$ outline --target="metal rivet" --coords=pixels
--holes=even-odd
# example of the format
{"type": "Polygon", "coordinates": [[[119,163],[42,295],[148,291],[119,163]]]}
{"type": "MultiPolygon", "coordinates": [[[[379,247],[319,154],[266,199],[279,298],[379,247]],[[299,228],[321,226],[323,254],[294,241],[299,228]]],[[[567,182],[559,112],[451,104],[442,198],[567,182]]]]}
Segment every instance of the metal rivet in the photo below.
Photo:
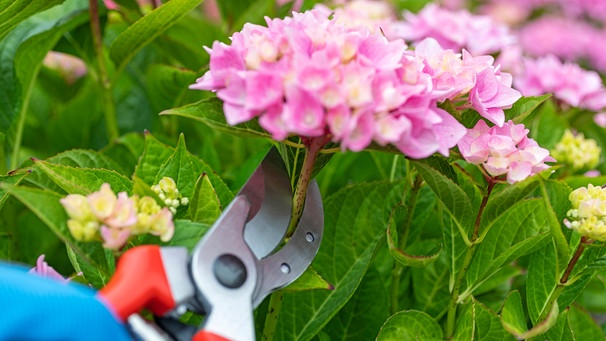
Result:
{"type": "Polygon", "coordinates": [[[291,269],[290,266],[286,263],[282,263],[280,267],[281,272],[285,274],[286,274],[290,273],[291,269]]]}
{"type": "Polygon", "coordinates": [[[213,272],[218,281],[225,287],[234,289],[243,285],[247,277],[247,272],[244,264],[237,256],[230,254],[225,254],[218,257],[213,264],[213,272]]]}
{"type": "Polygon", "coordinates": [[[308,232],[305,237],[307,241],[311,243],[312,242],[316,239],[315,238],[313,234],[309,232],[308,232]]]}

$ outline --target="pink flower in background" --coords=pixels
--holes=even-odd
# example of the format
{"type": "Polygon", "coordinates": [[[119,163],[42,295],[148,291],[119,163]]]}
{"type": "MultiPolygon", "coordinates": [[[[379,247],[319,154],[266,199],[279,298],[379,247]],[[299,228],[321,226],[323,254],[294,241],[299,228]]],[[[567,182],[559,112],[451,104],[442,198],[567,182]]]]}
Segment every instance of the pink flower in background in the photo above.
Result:
{"type": "Polygon", "coordinates": [[[572,61],[588,57],[590,46],[594,44],[593,38],[596,34],[598,30],[593,26],[586,22],[570,18],[555,16],[545,16],[530,22],[520,29],[518,34],[520,44],[525,53],[532,56],[543,56],[551,54],[566,60],[572,61]]]}
{"type": "Polygon", "coordinates": [[[54,51],[49,51],[43,61],[43,65],[49,68],[57,71],[61,74],[68,84],[72,84],[87,73],[87,68],[85,63],[81,59],[71,55],[54,51]]]}
{"type": "Polygon", "coordinates": [[[488,174],[493,177],[506,176],[508,182],[513,184],[550,167],[544,163],[556,161],[549,155],[549,151],[539,146],[534,140],[527,137],[528,131],[522,124],[515,124],[511,121],[506,122],[502,127],[495,126],[491,128],[481,119],[458,143],[459,150],[466,161],[475,164],[482,165],[488,174]]]}
{"type": "Polygon", "coordinates": [[[514,85],[524,96],[534,96],[546,93],[553,93],[556,98],[571,106],[597,111],[606,107],[606,90],[603,85],[600,77],[596,72],[584,70],[578,65],[574,63],[563,63],[554,56],[548,56],[536,59],[524,59],[525,68],[524,73],[516,76],[514,85]]]}
{"type": "Polygon", "coordinates": [[[37,276],[45,277],[61,281],[62,282],[66,282],[70,279],[66,279],[53,268],[47,264],[44,260],[46,255],[42,254],[37,258],[36,266],[29,271],[29,273],[39,275],[37,276]]]}
{"type": "Polygon", "coordinates": [[[414,43],[429,37],[436,39],[443,48],[458,51],[465,49],[475,55],[499,52],[503,47],[515,42],[515,38],[509,31],[508,27],[495,21],[487,16],[474,15],[466,10],[451,11],[434,4],[427,4],[417,15],[407,11],[396,35],[414,43]]]}

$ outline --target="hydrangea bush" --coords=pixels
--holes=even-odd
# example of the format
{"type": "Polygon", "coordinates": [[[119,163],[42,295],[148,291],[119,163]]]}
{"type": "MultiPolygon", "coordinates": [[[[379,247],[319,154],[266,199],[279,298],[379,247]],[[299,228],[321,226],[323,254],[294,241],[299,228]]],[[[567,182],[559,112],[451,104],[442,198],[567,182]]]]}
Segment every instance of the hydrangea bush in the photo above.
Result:
{"type": "MultiPolygon", "coordinates": [[[[16,0],[17,6],[0,6],[0,15],[9,19],[0,24],[0,137],[3,158],[0,164],[0,260],[28,264],[33,274],[101,289],[114,272],[116,260],[128,249],[145,244],[193,247],[215,221],[269,149],[276,145],[289,171],[294,195],[290,234],[301,214],[309,180],[317,179],[323,199],[325,232],[319,253],[304,277],[260,304],[255,314],[256,338],[266,340],[489,340],[604,340],[606,225],[606,165],[604,161],[606,96],[598,44],[606,17],[600,6],[590,10],[587,1],[461,1],[423,2],[354,0],[350,1],[197,0],[139,1],[16,0]],[[571,35],[591,31],[595,40],[571,40],[567,50],[549,43],[562,34],[571,35]],[[552,12],[566,19],[562,27],[552,27],[552,12]]],[[[182,319],[197,324],[203,317],[188,314],[182,319]]]]}

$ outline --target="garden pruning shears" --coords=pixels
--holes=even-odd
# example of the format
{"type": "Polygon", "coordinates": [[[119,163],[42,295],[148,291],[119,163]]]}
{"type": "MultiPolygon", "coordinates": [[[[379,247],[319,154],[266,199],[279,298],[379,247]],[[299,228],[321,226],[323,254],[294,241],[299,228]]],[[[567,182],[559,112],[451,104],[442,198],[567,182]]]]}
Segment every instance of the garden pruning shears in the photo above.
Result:
{"type": "Polygon", "coordinates": [[[323,232],[323,208],[318,186],[314,181],[309,186],[302,215],[294,234],[283,244],[286,232],[291,218],[292,202],[292,192],[289,177],[284,164],[276,149],[272,148],[239,192],[214,224],[198,243],[191,254],[183,247],[138,246],[129,250],[121,256],[114,276],[106,287],[99,292],[99,297],[112,307],[120,319],[127,322],[135,335],[144,340],[193,340],[198,341],[239,340],[254,340],[255,336],[253,316],[253,311],[270,293],[291,283],[305,271],[317,253],[323,232]],[[205,318],[201,326],[191,326],[180,322],[179,317],[187,311],[205,314],[205,318]],[[137,313],[146,307],[155,315],[155,323],[148,323],[137,313]]]}

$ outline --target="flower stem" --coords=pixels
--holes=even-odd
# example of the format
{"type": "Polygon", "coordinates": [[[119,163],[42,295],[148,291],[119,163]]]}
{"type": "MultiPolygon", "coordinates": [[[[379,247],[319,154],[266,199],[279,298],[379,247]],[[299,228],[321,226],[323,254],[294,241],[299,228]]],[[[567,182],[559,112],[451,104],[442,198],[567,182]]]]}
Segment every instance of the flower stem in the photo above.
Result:
{"type": "Polygon", "coordinates": [[[320,137],[307,139],[304,143],[305,145],[306,151],[303,163],[295,189],[293,199],[293,208],[290,223],[286,233],[286,238],[290,238],[295,231],[302,214],[305,202],[306,195],[309,184],[311,180],[315,162],[320,151],[325,144],[329,141],[327,137],[324,136],[320,137]]]}
{"type": "Polygon", "coordinates": [[[282,304],[283,296],[282,291],[278,291],[273,293],[270,297],[268,312],[265,320],[264,325],[262,336],[262,340],[267,341],[271,341],[274,337],[278,319],[282,304]]]}
{"type": "MultiPolygon", "coordinates": [[[[311,180],[314,166],[318,155],[322,149],[330,139],[329,135],[319,137],[302,139],[306,149],[304,160],[295,189],[293,197],[293,208],[290,222],[285,237],[287,239],[291,237],[295,231],[297,227],[303,211],[307,190],[311,180]]],[[[281,308],[283,295],[282,291],[277,291],[271,294],[269,303],[268,312],[265,321],[262,336],[262,340],[267,341],[272,341],[274,337],[278,319],[281,308]]]]}
{"type": "Polygon", "coordinates": [[[115,107],[111,91],[111,82],[108,74],[103,51],[103,45],[101,29],[99,17],[99,12],[97,0],[89,0],[90,23],[91,29],[98,65],[99,76],[98,80],[100,87],[107,133],[109,142],[113,141],[119,137],[119,130],[117,122],[115,107]]]}
{"type": "Polygon", "coordinates": [[[471,240],[471,244],[466,252],[461,269],[458,274],[451,292],[451,297],[447,313],[446,335],[448,340],[452,339],[454,333],[456,318],[456,312],[459,301],[459,296],[461,285],[470,266],[476,247],[479,243],[478,239],[479,235],[479,229],[483,213],[493,189],[497,182],[497,180],[491,177],[486,177],[487,183],[487,188],[486,193],[483,198],[477,213],[472,235],[471,240]]]}
{"type": "Polygon", "coordinates": [[[538,320],[539,322],[544,320],[552,310],[554,304],[557,304],[557,300],[564,290],[567,285],[569,279],[572,272],[580,257],[585,249],[587,245],[591,244],[593,241],[588,239],[587,237],[583,236],[580,241],[580,242],[575,251],[559,281],[556,286],[552,292],[544,309],[540,315],[538,320]]]}
{"type": "MultiPolygon", "coordinates": [[[[411,227],[418,196],[422,183],[422,179],[420,175],[417,175],[410,189],[410,194],[407,205],[408,209],[406,220],[402,226],[400,231],[398,231],[399,238],[398,243],[398,248],[403,251],[406,246],[411,227]]],[[[404,266],[396,260],[393,267],[392,274],[390,309],[391,314],[395,314],[399,309],[399,297],[401,276],[403,272],[404,266]]]]}

